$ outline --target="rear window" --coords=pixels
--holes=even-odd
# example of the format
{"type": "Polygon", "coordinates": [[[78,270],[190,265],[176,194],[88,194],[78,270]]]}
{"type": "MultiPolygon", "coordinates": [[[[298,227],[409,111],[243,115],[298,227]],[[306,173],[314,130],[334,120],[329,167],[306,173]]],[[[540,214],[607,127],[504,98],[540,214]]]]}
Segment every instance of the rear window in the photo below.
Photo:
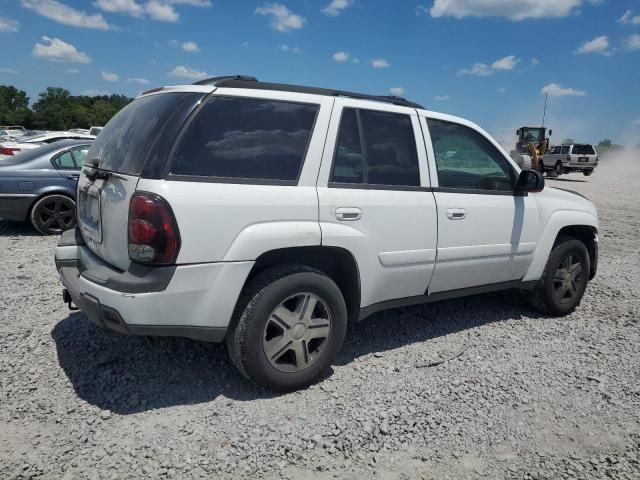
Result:
{"type": "Polygon", "coordinates": [[[193,108],[194,99],[201,94],[181,92],[172,92],[146,96],[137,99],[118,112],[100,132],[87,155],[88,160],[99,158],[99,167],[105,170],[132,175],[140,175],[151,148],[165,126],[170,122],[174,115],[187,109],[193,108]]]}
{"type": "Polygon", "coordinates": [[[171,171],[175,175],[213,177],[237,179],[287,181],[296,181],[302,166],[318,109],[316,105],[261,99],[217,96],[211,98],[188,127],[176,151],[171,171]]]}
{"type": "Polygon", "coordinates": [[[577,144],[573,146],[572,153],[576,155],[592,155],[596,153],[591,145],[579,145],[577,144]]]}

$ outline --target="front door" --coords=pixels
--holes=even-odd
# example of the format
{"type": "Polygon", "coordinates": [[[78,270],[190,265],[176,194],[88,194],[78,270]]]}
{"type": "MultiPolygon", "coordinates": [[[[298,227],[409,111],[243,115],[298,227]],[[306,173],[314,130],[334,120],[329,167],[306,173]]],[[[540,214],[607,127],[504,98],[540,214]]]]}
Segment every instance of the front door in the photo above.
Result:
{"type": "Polygon", "coordinates": [[[429,289],[431,293],[518,280],[523,277],[531,261],[539,233],[539,223],[536,200],[531,196],[515,195],[514,190],[517,173],[510,160],[482,133],[471,126],[436,118],[428,118],[421,120],[430,137],[433,176],[434,194],[438,208],[438,242],[436,267],[429,289]]]}
{"type": "Polygon", "coordinates": [[[363,109],[364,102],[339,97],[335,102],[318,182],[319,214],[323,245],[343,248],[354,254],[359,270],[362,308],[387,300],[424,295],[432,275],[435,259],[437,234],[435,201],[429,189],[429,180],[425,146],[416,112],[411,108],[373,102],[363,109]]]}

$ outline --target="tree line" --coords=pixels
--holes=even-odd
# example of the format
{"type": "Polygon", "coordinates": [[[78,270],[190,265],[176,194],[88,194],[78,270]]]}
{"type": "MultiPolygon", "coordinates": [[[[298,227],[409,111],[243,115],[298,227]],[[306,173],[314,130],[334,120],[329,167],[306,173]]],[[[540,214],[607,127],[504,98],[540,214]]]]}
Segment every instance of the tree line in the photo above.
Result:
{"type": "Polygon", "coordinates": [[[67,130],[73,128],[88,128],[92,126],[103,126],[121,109],[133,99],[122,95],[84,96],[86,95],[72,96],[68,90],[58,87],[49,87],[38,95],[38,100],[30,107],[29,98],[25,91],[17,89],[13,86],[0,85],[0,125],[21,125],[28,129],[49,130],[67,130]]]}

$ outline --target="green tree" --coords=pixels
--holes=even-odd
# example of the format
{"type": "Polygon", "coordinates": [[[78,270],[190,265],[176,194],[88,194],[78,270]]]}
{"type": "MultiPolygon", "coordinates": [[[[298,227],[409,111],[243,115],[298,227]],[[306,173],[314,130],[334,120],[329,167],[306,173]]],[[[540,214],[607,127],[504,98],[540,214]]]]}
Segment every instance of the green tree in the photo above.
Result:
{"type": "Polygon", "coordinates": [[[23,125],[30,122],[31,113],[28,107],[29,101],[25,91],[19,90],[12,86],[0,85],[0,124],[23,125]]]}
{"type": "Polygon", "coordinates": [[[562,140],[561,144],[566,145],[571,145],[575,143],[573,139],[569,137],[570,138],[564,138],[566,139],[562,140]]]}

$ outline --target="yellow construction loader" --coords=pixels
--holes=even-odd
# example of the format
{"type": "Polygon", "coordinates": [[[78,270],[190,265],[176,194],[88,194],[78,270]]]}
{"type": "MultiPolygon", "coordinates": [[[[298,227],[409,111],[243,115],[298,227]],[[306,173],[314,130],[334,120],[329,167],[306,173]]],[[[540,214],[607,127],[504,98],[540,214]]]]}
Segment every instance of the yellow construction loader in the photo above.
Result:
{"type": "Polygon", "coordinates": [[[511,156],[522,169],[532,169],[539,170],[539,161],[540,157],[549,152],[549,143],[552,130],[548,130],[548,137],[546,127],[521,127],[516,132],[518,138],[515,150],[511,151],[511,156]]]}

